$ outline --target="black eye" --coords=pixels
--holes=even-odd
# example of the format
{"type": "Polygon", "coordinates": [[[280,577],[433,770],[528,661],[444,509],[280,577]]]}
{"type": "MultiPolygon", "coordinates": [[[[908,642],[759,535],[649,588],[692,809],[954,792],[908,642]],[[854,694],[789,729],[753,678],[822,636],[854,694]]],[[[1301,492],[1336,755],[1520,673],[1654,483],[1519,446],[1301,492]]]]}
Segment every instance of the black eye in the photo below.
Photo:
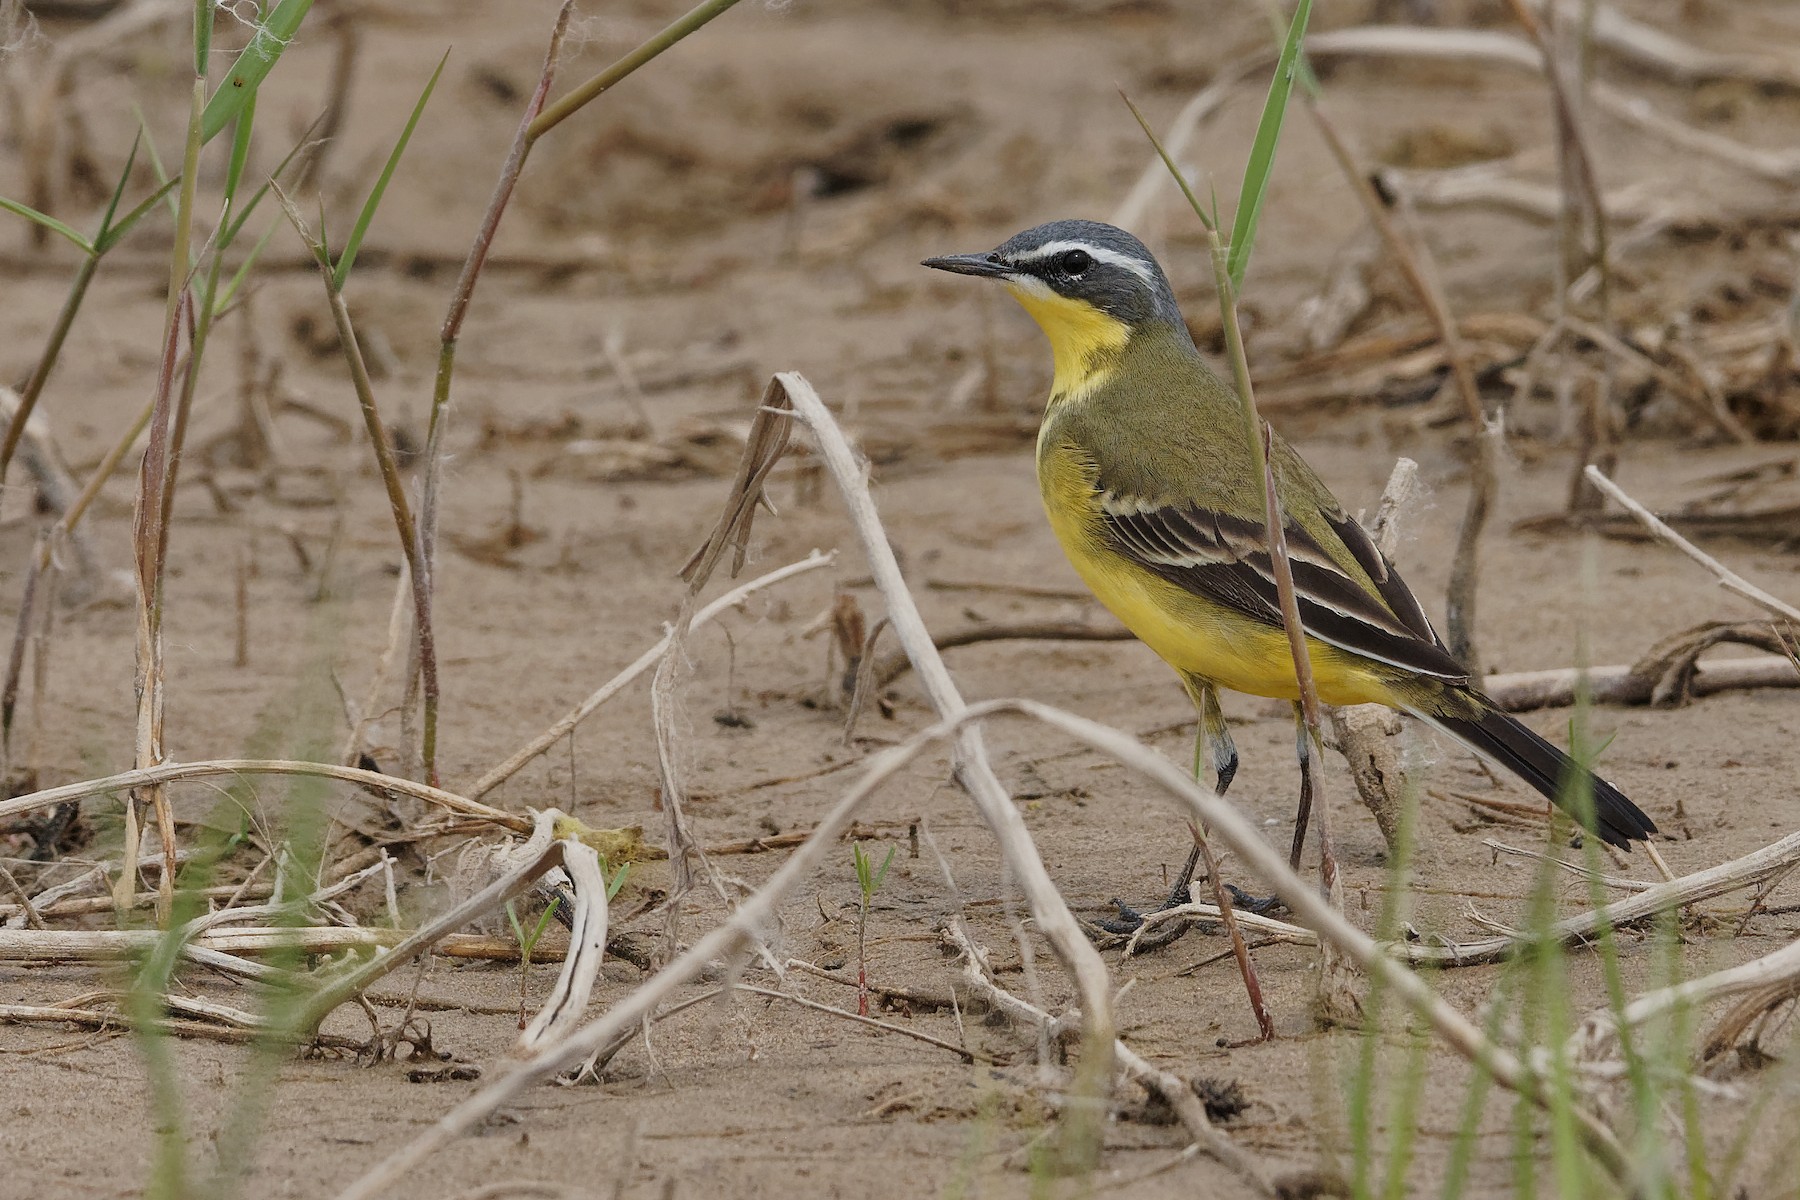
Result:
{"type": "Polygon", "coordinates": [[[1092,256],[1085,251],[1077,249],[1072,249],[1059,256],[1058,265],[1062,272],[1070,276],[1079,276],[1085,273],[1092,265],[1092,256]]]}

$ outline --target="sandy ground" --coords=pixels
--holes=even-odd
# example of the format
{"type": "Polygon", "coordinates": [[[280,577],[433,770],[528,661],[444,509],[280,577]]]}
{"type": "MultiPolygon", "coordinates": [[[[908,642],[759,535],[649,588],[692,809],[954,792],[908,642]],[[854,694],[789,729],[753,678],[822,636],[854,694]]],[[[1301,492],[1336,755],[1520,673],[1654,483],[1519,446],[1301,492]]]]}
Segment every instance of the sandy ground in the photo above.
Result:
{"type": "MultiPolygon", "coordinates": [[[[545,140],[531,160],[462,339],[437,586],[446,787],[468,783],[651,644],[679,601],[676,570],[710,527],[757,391],[772,369],[805,372],[872,456],[876,497],[933,629],[1029,618],[1094,617],[1039,514],[1028,448],[1049,358],[1023,313],[914,264],[925,254],[978,249],[1043,218],[1108,215],[1146,161],[1116,84],[1164,123],[1220,63],[1263,43],[1262,16],[1230,5],[806,3],[744,6],[545,140]],[[993,373],[959,408],[947,399],[976,363],[993,373]],[[516,488],[527,545],[499,547],[516,488]],[[622,355],[646,393],[636,398],[613,364],[622,355]]],[[[1016,1152],[1051,1120],[1027,1038],[938,1011],[890,1017],[1005,1059],[993,1067],[796,1009],[743,998],[693,1009],[621,1054],[599,1085],[539,1089],[420,1170],[395,1195],[602,1196],[1015,1196],[1034,1187],[1016,1152]]],[[[287,408],[276,462],[256,470],[197,454],[175,508],[167,610],[170,757],[317,752],[283,716],[316,662],[360,698],[383,645],[395,573],[393,532],[365,442],[287,408]],[[239,573],[247,580],[248,665],[234,663],[239,573]]],[[[552,3],[357,8],[360,43],[346,125],[323,178],[341,229],[422,80],[448,44],[451,63],[362,256],[351,302],[384,367],[377,392],[396,426],[421,434],[445,297],[536,69],[552,3]]],[[[840,588],[880,612],[838,504],[783,474],[757,530],[751,572],[841,546],[839,565],[770,591],[694,641],[680,734],[695,829],[710,844],[811,826],[870,752],[929,723],[929,707],[907,677],[846,747],[816,621],[840,588]]],[[[1691,564],[1660,547],[1511,528],[1563,504],[1570,461],[1567,415],[1542,399],[1522,405],[1484,558],[1478,638],[1490,671],[1632,661],[1660,637],[1707,620],[1754,616],[1691,564]]],[[[1157,954],[1112,964],[1126,1041],[1172,1071],[1238,1082],[1250,1105],[1227,1129],[1275,1175],[1345,1162],[1343,1101],[1359,1040],[1313,1023],[1314,952],[1276,945],[1257,952],[1281,1037],[1234,1049],[1255,1031],[1231,962],[1196,934],[1157,954]]],[[[1683,709],[1596,711],[1607,771],[1671,835],[1662,852],[1681,873],[1762,847],[1800,822],[1800,702],[1772,691],[1719,695],[1683,709]]],[[[298,1060],[248,1087],[244,1051],[185,1041],[177,1049],[190,1152],[204,1164],[225,1116],[252,1100],[268,1107],[246,1190],[270,1196],[329,1196],[480,1085],[409,1082],[407,1065],[298,1060]]],[[[154,1125],[133,1040],[53,1026],[0,1026],[0,1105],[9,1147],[0,1196],[135,1196],[150,1170],[154,1125]]],[[[1140,780],[1038,729],[1008,724],[991,733],[996,759],[1058,884],[1080,912],[1152,897],[1183,855],[1185,832],[1140,780]]],[[[901,852],[870,916],[870,976],[881,983],[941,989],[953,975],[931,931],[954,903],[931,856],[906,857],[907,823],[934,831],[979,935],[1015,973],[1009,889],[992,842],[939,759],[924,759],[888,790],[874,813],[901,852]]],[[[1281,423],[1352,510],[1373,504],[1397,454],[1418,459],[1429,494],[1408,517],[1398,565],[1438,615],[1466,485],[1463,445],[1412,405],[1284,409],[1281,423]]],[[[1538,82],[1497,72],[1348,65],[1325,75],[1341,124],[1373,154],[1402,158],[1447,129],[1553,177],[1549,110],[1538,82]]],[[[44,403],[64,455],[83,475],[150,392],[167,257],[165,229],[148,229],[103,269],[44,403]]],[[[45,786],[128,767],[133,713],[131,608],[102,604],[62,613],[21,765],[45,786]]],[[[967,697],[1034,696],[1140,734],[1179,759],[1192,738],[1186,701],[1165,668],[1136,643],[1008,643],[948,652],[967,697]]],[[[1283,155],[1245,301],[1253,361],[1271,371],[1298,351],[1290,315],[1359,239],[1362,217],[1309,126],[1298,122],[1283,155]]],[[[249,313],[217,334],[191,444],[217,447],[237,421],[235,360],[243,343],[282,365],[281,394],[348,423],[357,417],[316,279],[283,228],[249,313]]],[[[663,828],[646,694],[639,686],[495,794],[506,808],[559,805],[594,825],[663,828]]],[[[1414,923],[1453,939],[1520,918],[1534,869],[1483,842],[1542,845],[1541,828],[1485,822],[1461,803],[1425,801],[1414,923]]],[[[1426,218],[1453,303],[1465,312],[1541,312],[1552,295],[1552,228],[1474,210],[1426,218]]],[[[181,36],[171,30],[107,55],[79,92],[99,161],[122,162],[137,101],[166,156],[179,144],[181,36]]],[[[1629,320],[1795,263],[1781,229],[1653,244],[1632,259],[1629,320]]],[[[422,983],[435,1046],[493,1074],[515,1035],[517,968],[435,962],[422,983]]],[[[1620,482],[1653,505],[1689,499],[1711,474],[1793,457],[1791,445],[1716,446],[1685,436],[1666,406],[1651,406],[1621,454],[1620,482]]],[[[32,252],[14,227],[0,251],[0,376],[19,377],[35,358],[72,270],[67,246],[32,252]]],[[[1231,798],[1286,847],[1297,782],[1283,708],[1232,696],[1226,706],[1245,762],[1231,798]]],[[[847,849],[784,910],[780,953],[854,966],[856,888],[847,849]]],[[[1602,174],[1703,198],[1763,195],[1738,175],[1609,126],[1602,174]]],[[[1384,895],[1386,848],[1334,757],[1329,784],[1352,917],[1369,927],[1384,895]]],[[[1789,883],[1747,927],[1696,926],[1679,951],[1689,975],[1763,955],[1795,936],[1789,883]]],[[[333,47],[323,32],[302,39],[272,80],[260,114],[270,131],[297,135],[320,105],[333,47]]],[[[1468,1079],[1455,1059],[1433,1052],[1411,1180],[1435,1195],[1468,1079]]],[[[678,11],[645,0],[580,18],[563,79],[588,75],[678,11]]],[[[1210,297],[1189,220],[1165,199],[1145,227],[1202,330],[1210,297]]],[[[1229,197],[1259,106],[1260,85],[1245,87],[1193,149],[1229,197]]],[[[1179,1131],[1122,1117],[1108,1127],[1107,1182],[1169,1163],[1179,1131]]],[[[1475,1155],[1470,1195],[1508,1195],[1517,1173],[1507,1100],[1493,1099],[1475,1155]]],[[[1780,4],[1745,4],[1682,35],[1725,49],[1800,32],[1780,4]]],[[[0,965],[0,1002],[49,1003],[108,984],[105,972],[0,965]]],[[[1800,131],[1795,95],[1725,92],[1732,132],[1772,146],[1800,131]]],[[[1530,799],[1415,731],[1417,761],[1430,787],[1530,799]]],[[[0,528],[0,627],[11,629],[35,525],[11,496],[0,528]]],[[[1800,561],[1768,543],[1721,541],[1718,557],[1780,595],[1800,596],[1800,561]]],[[[1236,1195],[1233,1179],[1202,1158],[1123,1187],[1131,1196],[1236,1195]]],[[[105,564],[127,566],[132,475],[119,475],[88,522],[105,564]]],[[[403,848],[408,912],[442,903],[442,839],[403,848]]],[[[1500,968],[1447,971],[1436,984],[1471,1014],[1494,992],[1500,968]]],[[[75,860],[117,851],[116,802],[93,801],[75,860]]],[[[1394,278],[1377,275],[1380,300],[1358,329],[1417,322],[1394,278]]],[[[1596,960],[1576,952],[1569,987],[1577,1013],[1605,1000],[1596,960]]],[[[1646,937],[1628,935],[1622,963],[1632,991],[1662,978],[1646,937]]],[[[1072,990],[1034,940],[1042,1000],[1063,1009],[1072,990]]],[[[752,886],[778,864],[766,853],[720,860],[752,886]]],[[[1726,1138],[1748,1109],[1722,1100],[1706,1112],[1712,1136],[1726,1138]]],[[[0,139],[0,195],[23,177],[16,140],[0,139]]],[[[608,966],[597,1008],[641,979],[622,962],[608,966]]],[[[376,759],[397,763],[398,723],[377,728],[376,759]]],[[[1685,113],[1703,100],[1646,83],[1657,100],[1685,113]]],[[[1348,2],[1320,6],[1325,27],[1366,15],[1348,2]]],[[[837,984],[797,981],[802,994],[853,1003],[837,984]]],[[[327,1029],[360,1037],[368,1022],[346,1008],[327,1029]]],[[[216,795],[194,787],[180,803],[196,819],[216,795]]],[[[1568,712],[1527,718],[1560,739],[1568,712]]],[[[286,790],[268,785],[258,815],[278,813],[286,790]]],[[[718,917],[697,900],[689,935],[718,917]]],[[[248,1000],[199,976],[193,989],[248,1000]]],[[[350,907],[376,913],[378,887],[350,907]]]]}

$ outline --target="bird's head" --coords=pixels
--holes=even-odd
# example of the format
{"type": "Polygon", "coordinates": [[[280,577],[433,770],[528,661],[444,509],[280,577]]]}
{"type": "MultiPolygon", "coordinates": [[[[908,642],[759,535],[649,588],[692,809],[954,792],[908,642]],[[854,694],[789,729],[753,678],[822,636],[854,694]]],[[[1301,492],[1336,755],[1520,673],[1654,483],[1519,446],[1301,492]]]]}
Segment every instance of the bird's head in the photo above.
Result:
{"type": "Polygon", "coordinates": [[[1018,234],[990,252],[928,258],[921,264],[935,269],[1001,281],[1040,326],[1051,343],[1057,372],[1052,391],[1060,397],[1090,388],[1108,359],[1146,326],[1165,325],[1184,331],[1179,308],[1169,283],[1152,255],[1136,237],[1114,226],[1085,220],[1063,220],[1041,225],[1018,234]]]}

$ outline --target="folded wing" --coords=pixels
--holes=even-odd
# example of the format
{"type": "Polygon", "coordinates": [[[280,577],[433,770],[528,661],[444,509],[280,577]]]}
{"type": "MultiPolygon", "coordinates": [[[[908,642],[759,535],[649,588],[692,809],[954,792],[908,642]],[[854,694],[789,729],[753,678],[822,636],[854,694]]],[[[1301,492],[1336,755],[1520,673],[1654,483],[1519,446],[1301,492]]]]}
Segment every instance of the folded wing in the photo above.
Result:
{"type": "MultiPolygon", "coordinates": [[[[1354,567],[1342,562],[1302,527],[1290,520],[1285,530],[1301,621],[1308,635],[1337,648],[1411,672],[1458,684],[1468,682],[1468,674],[1445,649],[1413,595],[1361,527],[1345,514],[1323,514],[1354,567]]],[[[1189,503],[1158,504],[1106,491],[1100,497],[1104,533],[1115,549],[1159,577],[1191,593],[1276,628],[1283,624],[1265,525],[1189,503]]]]}

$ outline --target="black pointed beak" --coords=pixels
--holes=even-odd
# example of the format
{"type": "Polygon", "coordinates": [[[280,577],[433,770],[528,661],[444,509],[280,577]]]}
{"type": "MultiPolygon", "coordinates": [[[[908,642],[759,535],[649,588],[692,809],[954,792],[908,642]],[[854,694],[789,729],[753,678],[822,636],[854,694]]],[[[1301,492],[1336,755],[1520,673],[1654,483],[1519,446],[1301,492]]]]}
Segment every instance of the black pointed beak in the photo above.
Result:
{"type": "Polygon", "coordinates": [[[1012,273],[1012,268],[988,254],[977,253],[942,256],[925,259],[921,264],[926,267],[964,275],[991,278],[1003,277],[1012,273]]]}

